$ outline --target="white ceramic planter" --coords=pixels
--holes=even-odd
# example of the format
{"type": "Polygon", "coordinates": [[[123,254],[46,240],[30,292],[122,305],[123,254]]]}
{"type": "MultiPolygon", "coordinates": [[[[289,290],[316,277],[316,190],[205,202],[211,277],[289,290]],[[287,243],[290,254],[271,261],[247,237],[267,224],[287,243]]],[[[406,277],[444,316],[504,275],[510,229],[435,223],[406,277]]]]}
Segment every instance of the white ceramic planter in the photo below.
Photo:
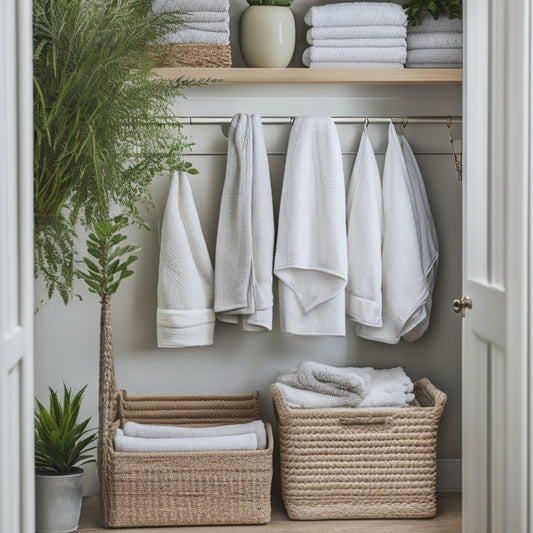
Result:
{"type": "Polygon", "coordinates": [[[77,468],[73,474],[57,475],[42,473],[36,473],[36,533],[65,533],[75,531],[78,527],[81,509],[83,484],[83,470],[77,468]]]}
{"type": "Polygon", "coordinates": [[[294,52],[295,42],[295,22],[293,13],[289,7],[262,5],[255,5],[247,8],[242,14],[240,20],[240,49],[247,67],[270,68],[283,68],[288,65],[294,52]]]}

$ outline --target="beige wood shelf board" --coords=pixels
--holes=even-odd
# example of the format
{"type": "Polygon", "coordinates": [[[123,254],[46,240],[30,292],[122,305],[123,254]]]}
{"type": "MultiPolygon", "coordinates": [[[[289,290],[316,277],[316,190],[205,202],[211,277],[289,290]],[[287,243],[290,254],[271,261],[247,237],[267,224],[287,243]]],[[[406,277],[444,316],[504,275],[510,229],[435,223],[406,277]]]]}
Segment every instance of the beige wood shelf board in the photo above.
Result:
{"type": "Polygon", "coordinates": [[[187,68],[158,68],[154,70],[156,74],[169,79],[175,79],[181,77],[192,79],[210,78],[220,83],[230,84],[301,83],[325,84],[330,83],[361,84],[402,84],[425,85],[460,85],[462,81],[462,69],[320,69],[298,68],[273,69],[247,68],[187,68]]]}

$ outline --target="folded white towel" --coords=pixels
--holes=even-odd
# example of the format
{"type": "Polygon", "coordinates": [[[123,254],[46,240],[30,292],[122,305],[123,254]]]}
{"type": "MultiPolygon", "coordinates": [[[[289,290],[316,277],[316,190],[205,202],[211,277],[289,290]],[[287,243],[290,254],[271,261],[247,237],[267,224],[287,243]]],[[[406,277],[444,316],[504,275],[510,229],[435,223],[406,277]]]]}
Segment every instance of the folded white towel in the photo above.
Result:
{"type": "Polygon", "coordinates": [[[304,51],[302,61],[304,65],[309,66],[311,62],[332,62],[336,61],[345,62],[377,62],[400,63],[405,63],[407,52],[405,46],[392,48],[326,48],[311,46],[304,51]]]}
{"type": "Polygon", "coordinates": [[[407,63],[406,66],[408,68],[431,69],[462,69],[462,62],[454,63],[440,63],[434,62],[436,63],[430,62],[432,63],[407,63]]]}
{"type": "Polygon", "coordinates": [[[260,115],[237,114],[233,119],[228,133],[228,152],[225,181],[222,196],[217,237],[215,269],[215,307],[219,320],[234,323],[241,319],[243,329],[248,331],[271,330],[273,298],[272,285],[272,269],[274,249],[274,221],[272,195],[267,155],[260,115]]]}
{"type": "Polygon", "coordinates": [[[227,450],[253,450],[257,449],[257,439],[254,433],[238,435],[207,437],[177,438],[141,438],[125,436],[121,429],[117,429],[115,440],[115,448],[117,452],[133,452],[137,453],[168,452],[218,451],[227,450]]]}
{"type": "Polygon", "coordinates": [[[276,381],[276,383],[290,407],[301,408],[323,408],[346,407],[356,407],[360,404],[361,399],[354,395],[341,397],[342,396],[334,396],[317,392],[305,390],[294,387],[276,381]]]}
{"type": "Polygon", "coordinates": [[[462,62],[463,53],[462,48],[442,48],[438,49],[419,49],[409,50],[407,53],[407,64],[416,63],[428,63],[432,62],[447,63],[457,63],[462,62]]]}
{"type": "Polygon", "coordinates": [[[230,22],[230,17],[228,11],[193,11],[195,12],[180,13],[178,15],[181,20],[186,23],[193,22],[230,22]]]}
{"type": "Polygon", "coordinates": [[[279,375],[275,381],[297,388],[329,395],[347,397],[355,396],[362,400],[368,392],[370,385],[370,376],[367,369],[349,368],[341,368],[310,361],[303,361],[298,364],[296,368],[284,374],[279,375]]]}
{"type": "Polygon", "coordinates": [[[125,436],[144,438],[187,438],[210,437],[237,435],[255,433],[257,440],[257,449],[266,449],[267,443],[265,424],[260,420],[256,420],[248,423],[203,427],[167,426],[144,424],[127,421],[122,429],[125,436]]]}
{"type": "Polygon", "coordinates": [[[187,175],[182,173],[175,172],[172,179],[162,224],[157,301],[157,329],[158,347],[162,348],[209,345],[213,343],[215,316],[213,309],[214,290],[213,285],[213,269],[199,220],[187,175]]]}
{"type": "Polygon", "coordinates": [[[329,4],[321,6],[312,6],[305,15],[304,20],[308,26],[372,26],[381,25],[385,26],[392,25],[407,25],[407,17],[401,5],[383,2],[357,2],[353,3],[345,3],[329,4]]]}
{"type": "Polygon", "coordinates": [[[356,331],[359,336],[372,340],[388,343],[398,343],[401,337],[415,327],[423,318],[423,309],[429,293],[420,238],[420,232],[416,201],[398,136],[391,121],[389,128],[389,142],[386,153],[382,185],[383,194],[384,234],[382,254],[383,275],[382,306],[382,327],[372,327],[356,323],[356,331]]]}
{"type": "Polygon", "coordinates": [[[315,44],[315,40],[332,39],[336,39],[340,40],[349,39],[376,38],[400,38],[405,39],[408,31],[404,25],[395,25],[385,26],[377,25],[375,26],[342,26],[320,27],[313,27],[308,30],[306,34],[307,42],[311,45],[315,44]]]}
{"type": "Polygon", "coordinates": [[[348,252],[348,282],[346,292],[346,313],[355,322],[377,327],[382,326],[382,273],[381,254],[383,235],[383,211],[380,175],[374,151],[366,128],[364,128],[352,173],[347,195],[347,230],[348,252]]]}
{"type": "Polygon", "coordinates": [[[399,38],[362,38],[360,39],[325,39],[315,40],[313,44],[314,47],[323,48],[329,48],[333,47],[337,49],[346,48],[392,48],[405,47],[406,42],[405,39],[399,38]]]}
{"type": "Polygon", "coordinates": [[[344,290],[347,279],[347,256],[345,206],[345,191],[341,149],[337,131],[333,121],[326,117],[297,117],[292,126],[288,146],[279,215],[278,234],[274,273],[279,278],[280,312],[281,328],[283,332],[305,335],[345,335],[345,303],[344,290]]]}
{"type": "Polygon", "coordinates": [[[408,50],[419,49],[429,49],[452,48],[461,48],[463,45],[463,36],[462,32],[430,32],[426,33],[415,33],[407,35],[407,44],[408,50]]]}
{"type": "Polygon", "coordinates": [[[442,16],[435,20],[432,15],[428,14],[424,18],[422,22],[419,26],[408,26],[408,33],[440,32],[463,32],[463,20],[458,18],[450,19],[444,16],[442,16]]]}
{"type": "Polygon", "coordinates": [[[394,393],[400,392],[405,394],[412,393],[414,389],[414,386],[411,380],[407,375],[402,367],[394,367],[392,368],[380,369],[366,368],[360,369],[368,371],[371,379],[371,383],[370,387],[381,390],[385,392],[394,393]]]}
{"type": "Polygon", "coordinates": [[[349,69],[355,69],[359,68],[364,69],[374,68],[383,69],[404,69],[404,63],[396,63],[374,62],[333,62],[335,61],[327,62],[315,62],[311,61],[308,68],[318,68],[349,69]]]}
{"type": "Polygon", "coordinates": [[[406,138],[400,134],[399,139],[414,197],[419,223],[419,241],[421,248],[421,255],[428,288],[428,295],[423,307],[421,316],[417,325],[402,337],[411,342],[421,337],[428,328],[432,304],[432,296],[435,284],[436,278],[439,254],[438,238],[435,225],[421,172],[413,152],[406,138]]]}
{"type": "Polygon", "coordinates": [[[215,22],[193,21],[188,22],[184,22],[179,28],[179,30],[193,30],[211,32],[224,32],[229,35],[230,28],[229,25],[229,21],[215,22]]]}
{"type": "Polygon", "coordinates": [[[188,12],[209,11],[215,11],[217,12],[229,10],[229,0],[152,0],[152,9],[154,13],[175,12],[184,13],[188,12]]]}
{"type": "Polygon", "coordinates": [[[230,37],[229,32],[225,31],[218,32],[198,30],[183,28],[174,32],[166,34],[159,42],[159,44],[215,44],[226,45],[230,44],[230,37]]]}

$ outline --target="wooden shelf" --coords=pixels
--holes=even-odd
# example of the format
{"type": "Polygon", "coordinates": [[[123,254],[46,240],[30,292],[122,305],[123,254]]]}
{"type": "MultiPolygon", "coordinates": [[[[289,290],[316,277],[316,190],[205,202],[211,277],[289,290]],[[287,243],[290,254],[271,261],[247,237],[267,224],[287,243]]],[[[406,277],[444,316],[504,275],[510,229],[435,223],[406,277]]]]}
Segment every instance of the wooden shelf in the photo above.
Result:
{"type": "Polygon", "coordinates": [[[224,84],[295,84],[299,83],[306,84],[374,84],[431,85],[462,85],[462,69],[320,69],[298,68],[274,69],[248,68],[158,68],[153,71],[158,75],[165,78],[174,79],[181,77],[192,79],[210,78],[224,84]]]}

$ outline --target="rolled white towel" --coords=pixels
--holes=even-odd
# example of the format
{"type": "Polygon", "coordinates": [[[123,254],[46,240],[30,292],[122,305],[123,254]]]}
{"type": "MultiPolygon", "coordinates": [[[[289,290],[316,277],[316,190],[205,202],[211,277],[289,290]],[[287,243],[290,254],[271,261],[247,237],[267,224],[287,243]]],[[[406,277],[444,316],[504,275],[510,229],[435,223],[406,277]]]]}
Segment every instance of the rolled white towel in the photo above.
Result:
{"type": "Polygon", "coordinates": [[[188,12],[209,11],[229,11],[229,0],[152,0],[152,9],[154,13],[175,12],[184,13],[188,12]]]}
{"type": "Polygon", "coordinates": [[[217,32],[197,30],[183,28],[175,32],[167,34],[164,38],[161,39],[160,44],[215,44],[228,45],[230,42],[229,32],[224,31],[222,32],[217,32]]]}
{"type": "Polygon", "coordinates": [[[366,396],[370,386],[370,377],[368,369],[336,367],[310,361],[304,361],[299,363],[295,369],[285,374],[278,376],[277,381],[293,387],[306,390],[334,396],[349,397],[354,396],[360,400],[366,396]]]}
{"type": "Polygon", "coordinates": [[[143,438],[186,438],[211,437],[237,435],[255,433],[257,440],[257,449],[266,449],[267,443],[265,424],[260,420],[256,420],[248,423],[203,427],[191,427],[141,424],[129,421],[125,423],[123,430],[124,436],[143,438]]]}
{"type": "Polygon", "coordinates": [[[405,64],[401,63],[372,62],[333,62],[335,61],[327,62],[315,62],[311,61],[308,66],[309,68],[340,69],[373,69],[377,68],[386,69],[403,69],[405,64]]]}
{"type": "Polygon", "coordinates": [[[311,62],[372,62],[405,63],[407,53],[406,47],[386,48],[321,48],[313,46],[306,49],[303,54],[302,60],[304,65],[309,66],[311,62]]]}
{"type": "Polygon", "coordinates": [[[190,12],[178,14],[179,18],[184,22],[228,22],[229,24],[230,18],[228,11],[196,11],[194,12],[190,12]]]}
{"type": "Polygon", "coordinates": [[[463,53],[461,48],[444,48],[440,49],[417,49],[408,51],[407,56],[407,64],[416,63],[429,63],[433,62],[444,63],[457,63],[462,62],[463,53]]]}
{"type": "Polygon", "coordinates": [[[402,367],[393,367],[395,368],[383,369],[376,369],[368,368],[369,374],[371,379],[371,383],[370,387],[375,389],[378,388],[385,392],[393,393],[397,392],[408,393],[412,393],[414,389],[413,383],[407,375],[402,367]]]}
{"type": "Polygon", "coordinates": [[[357,407],[360,403],[361,399],[354,395],[341,397],[301,389],[284,384],[276,381],[276,383],[290,407],[299,408],[323,408],[346,407],[357,407]]]}
{"type": "Polygon", "coordinates": [[[429,49],[452,48],[461,48],[463,45],[463,36],[462,32],[429,32],[425,33],[410,33],[407,37],[407,46],[408,50],[417,49],[429,49]]]}
{"type": "Polygon", "coordinates": [[[184,22],[183,25],[178,28],[181,30],[195,30],[209,32],[226,32],[228,35],[230,30],[229,21],[217,22],[195,22],[184,22]]]}
{"type": "Polygon", "coordinates": [[[115,440],[115,449],[119,452],[135,452],[140,453],[163,452],[182,452],[205,451],[240,450],[253,450],[257,449],[257,438],[255,433],[237,435],[210,437],[176,438],[141,438],[125,436],[121,429],[117,429],[115,440]]]}
{"type": "Polygon", "coordinates": [[[428,14],[424,18],[422,22],[419,26],[408,26],[408,33],[435,32],[463,32],[463,20],[458,18],[450,19],[443,16],[435,20],[432,15],[428,14]]]}
{"type": "Polygon", "coordinates": [[[375,388],[371,388],[369,393],[359,405],[360,408],[394,407],[407,407],[415,398],[414,394],[410,393],[392,392],[388,392],[375,388]]]}
{"type": "Polygon", "coordinates": [[[334,39],[342,40],[347,39],[378,38],[401,38],[405,39],[408,31],[404,25],[396,25],[384,26],[378,25],[376,26],[342,26],[320,27],[313,27],[308,30],[306,34],[307,42],[311,45],[315,44],[315,40],[334,39]]]}
{"type": "Polygon", "coordinates": [[[390,48],[405,47],[406,43],[405,39],[399,38],[370,38],[366,39],[363,38],[359,39],[320,39],[314,41],[313,46],[318,47],[330,48],[333,47],[338,49],[343,48],[390,48]]]}
{"type": "Polygon", "coordinates": [[[442,63],[438,62],[422,63],[410,63],[408,62],[406,66],[408,68],[431,69],[458,69],[462,68],[462,62],[452,63],[442,63]]]}

